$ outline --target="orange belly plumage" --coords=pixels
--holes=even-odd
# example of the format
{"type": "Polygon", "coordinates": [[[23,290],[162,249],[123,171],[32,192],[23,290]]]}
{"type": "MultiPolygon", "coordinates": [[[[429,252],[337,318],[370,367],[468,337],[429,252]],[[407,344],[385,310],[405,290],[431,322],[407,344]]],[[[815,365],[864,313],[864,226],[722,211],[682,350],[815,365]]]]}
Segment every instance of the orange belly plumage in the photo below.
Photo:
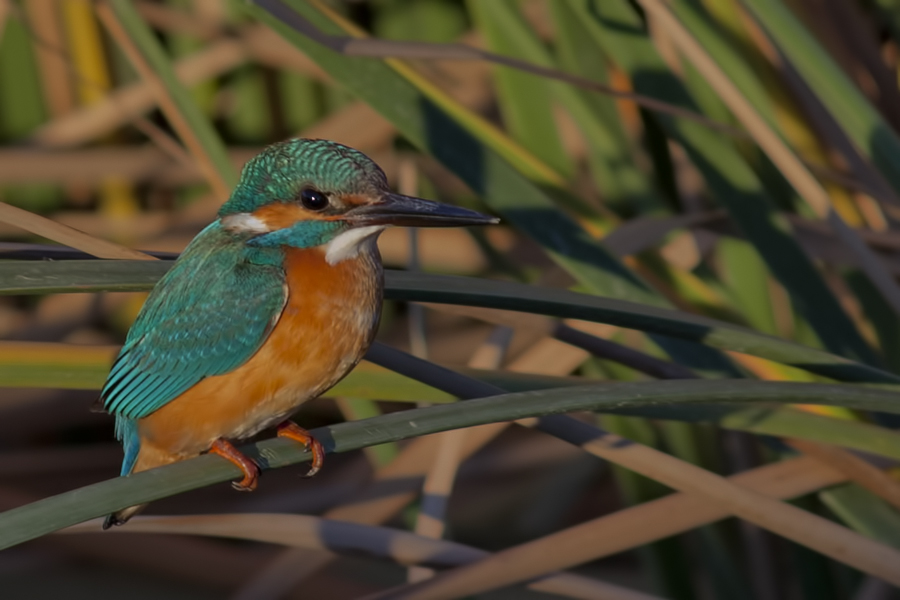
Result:
{"type": "Polygon", "coordinates": [[[206,378],[150,415],[137,421],[141,442],[135,472],[181,460],[205,452],[217,438],[236,439],[248,437],[267,427],[283,421],[302,403],[317,396],[335,384],[359,361],[373,339],[380,313],[382,276],[379,256],[363,252],[357,257],[329,266],[321,249],[287,249],[285,263],[288,298],[280,318],[263,345],[246,363],[230,373],[206,378]]]}

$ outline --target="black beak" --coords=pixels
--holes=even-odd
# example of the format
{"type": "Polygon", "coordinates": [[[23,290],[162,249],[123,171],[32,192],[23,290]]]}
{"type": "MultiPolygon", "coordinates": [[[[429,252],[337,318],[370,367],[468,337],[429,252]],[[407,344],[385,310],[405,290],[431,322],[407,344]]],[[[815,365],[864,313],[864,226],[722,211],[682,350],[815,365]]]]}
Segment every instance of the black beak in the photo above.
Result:
{"type": "Polygon", "coordinates": [[[498,223],[499,219],[475,211],[446,204],[392,193],[386,195],[378,202],[354,208],[345,214],[345,218],[354,226],[387,225],[413,227],[447,227],[494,224],[498,223]]]}

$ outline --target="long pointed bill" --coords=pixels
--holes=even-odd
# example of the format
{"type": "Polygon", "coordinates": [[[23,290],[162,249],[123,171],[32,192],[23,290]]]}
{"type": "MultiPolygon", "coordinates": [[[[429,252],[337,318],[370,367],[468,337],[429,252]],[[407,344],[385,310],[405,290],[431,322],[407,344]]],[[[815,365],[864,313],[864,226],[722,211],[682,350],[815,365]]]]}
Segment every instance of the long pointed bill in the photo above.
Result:
{"type": "Polygon", "coordinates": [[[499,219],[475,211],[446,204],[398,194],[388,194],[381,201],[371,204],[357,207],[345,214],[345,218],[356,227],[386,225],[413,227],[447,227],[494,224],[499,222],[499,219]]]}

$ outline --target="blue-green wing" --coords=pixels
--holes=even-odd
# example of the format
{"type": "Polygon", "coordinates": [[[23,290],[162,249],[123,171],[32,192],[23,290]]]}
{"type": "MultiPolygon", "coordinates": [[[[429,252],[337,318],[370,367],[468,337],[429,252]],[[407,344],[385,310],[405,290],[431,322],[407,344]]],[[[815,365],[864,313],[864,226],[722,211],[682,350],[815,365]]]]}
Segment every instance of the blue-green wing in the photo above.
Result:
{"type": "Polygon", "coordinates": [[[222,231],[215,225],[200,234],[152,292],[131,329],[125,344],[113,366],[101,394],[102,406],[109,412],[128,419],[142,418],[154,412],[206,377],[228,373],[246,362],[264,342],[283,309],[287,294],[280,262],[271,257],[249,254],[245,246],[222,231]]]}

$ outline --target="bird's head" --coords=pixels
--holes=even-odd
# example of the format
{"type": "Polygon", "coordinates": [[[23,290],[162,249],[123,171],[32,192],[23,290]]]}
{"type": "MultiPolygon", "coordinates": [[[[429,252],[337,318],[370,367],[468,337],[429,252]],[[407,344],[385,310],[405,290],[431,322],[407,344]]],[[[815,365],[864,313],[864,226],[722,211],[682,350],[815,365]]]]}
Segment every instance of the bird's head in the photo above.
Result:
{"type": "Polygon", "coordinates": [[[222,227],[230,232],[248,235],[247,245],[263,247],[291,246],[298,248],[325,247],[327,261],[333,264],[356,255],[363,241],[371,240],[387,226],[438,227],[495,224],[497,219],[466,209],[391,192],[383,171],[363,153],[337,143],[324,140],[292,139],[268,147],[245,165],[238,187],[218,212],[222,227]]]}

